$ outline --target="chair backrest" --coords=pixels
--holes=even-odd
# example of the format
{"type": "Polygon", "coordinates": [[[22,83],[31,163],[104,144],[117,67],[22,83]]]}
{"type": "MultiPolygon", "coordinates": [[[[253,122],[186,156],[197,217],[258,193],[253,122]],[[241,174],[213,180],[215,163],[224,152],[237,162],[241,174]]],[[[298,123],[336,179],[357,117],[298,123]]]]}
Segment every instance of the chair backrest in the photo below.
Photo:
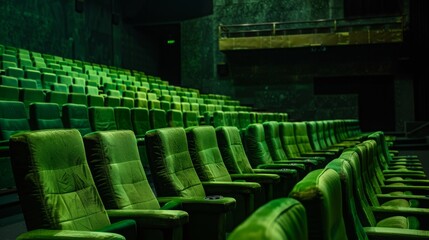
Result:
{"type": "Polygon", "coordinates": [[[287,159],[286,153],[283,149],[279,135],[279,123],[276,121],[267,121],[263,123],[263,124],[265,135],[266,142],[271,155],[273,161],[286,161],[287,159]]]}
{"type": "Polygon", "coordinates": [[[29,116],[30,126],[32,130],[51,129],[60,129],[64,128],[64,126],[61,117],[61,111],[59,105],[56,103],[46,103],[37,102],[35,103],[31,103],[29,111],[30,115],[29,116]]]}
{"type": "Polygon", "coordinates": [[[99,131],[88,134],[83,137],[87,158],[92,174],[100,195],[107,209],[159,209],[160,206],[150,186],[141,162],[137,146],[137,141],[132,131],[128,130],[115,130],[111,131],[99,131]]]}
{"type": "Polygon", "coordinates": [[[245,152],[242,142],[239,129],[237,127],[229,126],[216,127],[216,133],[218,145],[225,165],[230,173],[254,173],[254,172],[245,152]]]}
{"type": "Polygon", "coordinates": [[[199,121],[198,112],[194,111],[186,111],[181,114],[183,114],[183,118],[184,126],[185,128],[195,126],[199,126],[199,121]]]}
{"type": "Polygon", "coordinates": [[[297,143],[299,150],[301,154],[306,153],[314,151],[313,150],[311,146],[310,141],[308,135],[306,124],[305,122],[293,122],[294,126],[296,143],[297,143]]]}
{"type": "Polygon", "coordinates": [[[272,158],[265,139],[265,134],[263,125],[260,123],[252,123],[247,126],[244,136],[245,142],[245,147],[246,153],[253,168],[255,168],[261,164],[270,164],[274,162],[272,158]]]}
{"type": "Polygon", "coordinates": [[[151,129],[163,128],[168,127],[166,113],[163,109],[161,109],[154,108],[149,110],[149,117],[151,129]]]}
{"type": "Polygon", "coordinates": [[[23,214],[25,219],[28,230],[41,228],[48,229],[81,230],[95,230],[100,229],[110,224],[108,217],[101,199],[98,193],[86,160],[82,137],[77,129],[58,129],[56,130],[44,130],[21,133],[13,135],[10,140],[10,148],[12,164],[23,214]]]}
{"type": "Polygon", "coordinates": [[[146,133],[145,138],[148,159],[158,196],[163,196],[205,197],[205,191],[192,163],[191,157],[189,153],[185,130],[179,127],[177,128],[163,128],[150,130],[146,133]]]}
{"type": "Polygon", "coordinates": [[[166,115],[167,123],[168,127],[184,127],[184,124],[182,111],[174,109],[169,109],[171,110],[166,111],[166,115]]]}
{"type": "Polygon", "coordinates": [[[114,111],[116,124],[118,130],[133,130],[133,128],[131,118],[131,112],[130,108],[126,107],[114,107],[114,111]]]}
{"type": "Polygon", "coordinates": [[[205,125],[207,126],[199,126],[187,128],[186,132],[188,144],[188,148],[195,168],[201,181],[224,181],[231,182],[232,180],[228,171],[223,161],[222,156],[217,144],[216,132],[213,126],[205,125]]]}
{"type": "Polygon", "coordinates": [[[310,172],[299,182],[293,188],[289,196],[296,199],[302,203],[306,209],[308,224],[309,239],[342,240],[348,239],[343,215],[342,200],[342,193],[340,177],[338,173],[331,169],[319,169],[310,172]]]}
{"type": "Polygon", "coordinates": [[[9,140],[10,136],[18,132],[25,131],[30,131],[30,127],[25,107],[23,103],[19,101],[0,101],[0,140],[9,140]]]}
{"type": "Polygon", "coordinates": [[[279,124],[279,134],[282,146],[288,158],[292,158],[301,157],[301,154],[298,147],[296,140],[294,128],[294,124],[291,122],[282,122],[280,123],[279,124]]]}
{"type": "Polygon", "coordinates": [[[62,113],[62,118],[63,124],[65,128],[74,128],[78,130],[81,134],[83,136],[86,134],[91,132],[91,127],[89,119],[88,108],[86,105],[80,104],[68,103],[64,105],[63,104],[62,113]]]}
{"type": "Polygon", "coordinates": [[[279,198],[272,200],[259,208],[242,223],[231,232],[227,239],[230,240],[246,240],[250,239],[267,240],[308,240],[307,220],[306,211],[303,205],[298,201],[292,198],[279,198]]]}
{"type": "Polygon", "coordinates": [[[90,107],[88,108],[89,112],[89,118],[91,126],[91,131],[95,131],[117,130],[116,123],[113,107],[100,107],[96,106],[94,107],[90,107]]]}
{"type": "Polygon", "coordinates": [[[143,137],[147,131],[151,129],[150,127],[149,114],[149,110],[146,108],[131,108],[131,119],[133,127],[133,130],[136,136],[141,137],[143,137]]]}

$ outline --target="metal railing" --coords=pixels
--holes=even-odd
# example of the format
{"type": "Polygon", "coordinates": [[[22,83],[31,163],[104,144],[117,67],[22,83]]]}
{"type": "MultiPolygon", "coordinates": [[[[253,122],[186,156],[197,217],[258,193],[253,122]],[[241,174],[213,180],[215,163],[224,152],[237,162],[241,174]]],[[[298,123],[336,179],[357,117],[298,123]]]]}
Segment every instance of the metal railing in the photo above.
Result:
{"type": "Polygon", "coordinates": [[[404,16],[387,16],[383,17],[360,18],[348,19],[325,19],[310,21],[273,22],[265,23],[234,24],[228,25],[219,24],[219,38],[232,38],[258,36],[266,36],[289,35],[304,34],[325,33],[348,32],[362,30],[379,30],[400,29],[404,30],[406,27],[404,16]]]}

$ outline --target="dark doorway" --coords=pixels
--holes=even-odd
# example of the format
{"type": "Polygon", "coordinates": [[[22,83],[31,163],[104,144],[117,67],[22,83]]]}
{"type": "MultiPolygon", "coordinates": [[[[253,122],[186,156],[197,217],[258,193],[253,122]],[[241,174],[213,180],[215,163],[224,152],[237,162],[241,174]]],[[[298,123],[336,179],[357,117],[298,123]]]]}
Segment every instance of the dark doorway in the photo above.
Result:
{"type": "Polygon", "coordinates": [[[393,76],[384,76],[355,76],[333,77],[318,77],[314,79],[314,90],[315,94],[357,94],[358,98],[359,120],[361,129],[364,131],[374,131],[378,130],[387,131],[395,131],[395,114],[394,91],[394,83],[393,76]]]}

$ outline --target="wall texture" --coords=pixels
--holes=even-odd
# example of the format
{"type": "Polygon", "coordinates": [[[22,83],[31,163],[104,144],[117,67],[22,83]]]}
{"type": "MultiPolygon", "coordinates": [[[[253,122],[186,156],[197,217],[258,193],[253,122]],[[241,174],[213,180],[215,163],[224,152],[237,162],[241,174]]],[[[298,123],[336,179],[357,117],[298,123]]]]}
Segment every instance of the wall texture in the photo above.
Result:
{"type": "MultiPolygon", "coordinates": [[[[363,116],[359,109],[363,103],[359,99],[359,92],[352,93],[348,92],[332,94],[315,94],[314,78],[344,77],[345,81],[351,81],[349,76],[369,76],[373,79],[380,75],[383,80],[387,76],[394,85],[394,100],[395,107],[382,111],[389,111],[385,119],[367,119],[368,125],[364,127],[367,131],[382,125],[388,131],[402,131],[404,122],[413,120],[412,80],[407,74],[402,74],[406,70],[399,59],[406,58],[407,51],[406,46],[390,45],[339,47],[317,47],[313,48],[240,51],[220,52],[218,46],[218,25],[254,23],[298,21],[343,18],[343,1],[330,0],[282,1],[268,0],[214,0],[214,15],[182,22],[182,84],[200,89],[204,92],[212,92],[229,95],[238,99],[244,104],[252,106],[262,111],[287,111],[291,119],[304,120],[343,118],[372,118],[369,114],[363,116]],[[227,75],[219,75],[216,69],[218,65],[226,66],[229,70],[227,75]],[[372,125],[369,120],[379,122],[372,125]],[[384,120],[390,123],[383,125],[384,120]]],[[[375,96],[377,102],[384,96],[375,96]]]]}

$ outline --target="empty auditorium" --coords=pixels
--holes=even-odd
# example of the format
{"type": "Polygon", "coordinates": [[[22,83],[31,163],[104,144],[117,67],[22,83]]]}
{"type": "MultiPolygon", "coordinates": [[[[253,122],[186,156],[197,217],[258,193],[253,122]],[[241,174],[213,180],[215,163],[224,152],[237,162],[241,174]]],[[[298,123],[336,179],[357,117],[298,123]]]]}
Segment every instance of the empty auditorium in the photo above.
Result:
{"type": "Polygon", "coordinates": [[[429,2],[424,0],[32,0],[0,0],[0,239],[5,240],[347,240],[396,240],[429,239],[429,104],[428,84],[429,2]]]}

